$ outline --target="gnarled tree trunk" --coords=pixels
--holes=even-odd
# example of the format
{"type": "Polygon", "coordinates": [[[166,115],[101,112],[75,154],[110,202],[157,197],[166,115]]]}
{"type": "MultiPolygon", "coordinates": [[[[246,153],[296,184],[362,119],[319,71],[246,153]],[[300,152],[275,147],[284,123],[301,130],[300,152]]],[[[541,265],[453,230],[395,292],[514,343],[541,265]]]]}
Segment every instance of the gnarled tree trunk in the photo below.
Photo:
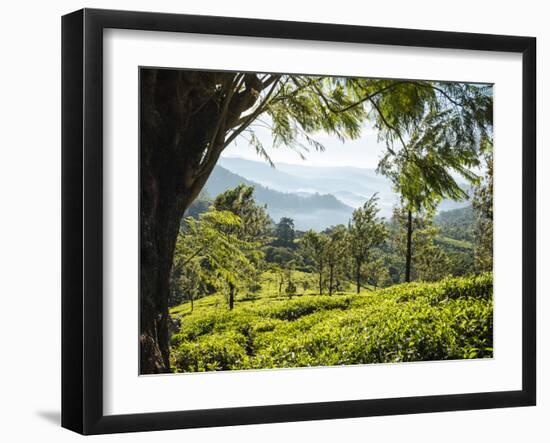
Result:
{"type": "Polygon", "coordinates": [[[249,109],[257,100],[262,84],[254,75],[233,73],[210,73],[178,70],[142,69],[140,73],[140,370],[142,374],[170,372],[169,349],[169,316],[168,307],[170,275],[176,241],[183,215],[205,184],[226,144],[226,132],[240,124],[241,113],[249,109]]]}

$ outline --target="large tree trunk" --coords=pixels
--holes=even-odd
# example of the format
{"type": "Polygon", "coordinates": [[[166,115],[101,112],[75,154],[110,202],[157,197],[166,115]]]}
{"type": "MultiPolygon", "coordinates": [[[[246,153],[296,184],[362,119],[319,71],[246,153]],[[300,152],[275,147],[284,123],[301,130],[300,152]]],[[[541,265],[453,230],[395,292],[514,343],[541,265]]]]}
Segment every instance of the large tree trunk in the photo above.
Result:
{"type": "Polygon", "coordinates": [[[141,264],[140,280],[141,300],[140,336],[141,346],[141,373],[160,373],[169,371],[169,338],[168,325],[169,321],[168,302],[170,287],[170,274],[175,244],[181,218],[188,205],[187,199],[170,195],[159,201],[160,193],[152,196],[147,194],[154,193],[154,189],[145,185],[142,179],[141,220],[141,248],[140,252],[141,264]],[[155,206],[150,205],[152,201],[158,202],[155,206]]]}
{"type": "Polygon", "coordinates": [[[407,233],[406,256],[405,282],[411,282],[411,272],[412,250],[412,230],[413,232],[412,223],[412,212],[409,208],[407,216],[407,233]]]}
{"type": "Polygon", "coordinates": [[[258,79],[254,76],[230,73],[211,73],[173,70],[141,69],[140,74],[140,373],[145,374],[170,372],[168,316],[169,283],[175,245],[183,214],[197,196],[211,173],[224,146],[226,132],[237,125],[241,114],[252,106],[258,98],[258,79]],[[237,83],[241,89],[235,93],[237,83]]]}

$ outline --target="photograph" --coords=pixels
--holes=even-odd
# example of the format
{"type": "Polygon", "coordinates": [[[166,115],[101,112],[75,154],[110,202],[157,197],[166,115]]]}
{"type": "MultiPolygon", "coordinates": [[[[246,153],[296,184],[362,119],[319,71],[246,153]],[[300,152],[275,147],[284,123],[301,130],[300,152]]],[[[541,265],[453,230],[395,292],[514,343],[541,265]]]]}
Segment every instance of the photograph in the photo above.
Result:
{"type": "Polygon", "coordinates": [[[154,67],[139,67],[140,138],[140,374],[317,367],[366,364],[493,358],[493,89],[492,84],[292,74],[188,70],[154,67]]]}

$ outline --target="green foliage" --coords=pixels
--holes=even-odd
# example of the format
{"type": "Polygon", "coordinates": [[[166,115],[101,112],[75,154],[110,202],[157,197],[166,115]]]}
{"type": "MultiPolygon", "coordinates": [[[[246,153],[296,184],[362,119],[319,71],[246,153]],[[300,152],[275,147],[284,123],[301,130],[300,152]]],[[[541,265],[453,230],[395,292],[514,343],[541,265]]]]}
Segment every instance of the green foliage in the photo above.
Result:
{"type": "Polygon", "coordinates": [[[209,209],[213,202],[211,198],[208,194],[208,192],[203,189],[199,194],[199,195],[188,208],[185,214],[185,217],[189,216],[198,219],[200,214],[204,213],[209,209]]]}
{"type": "MultiPolygon", "coordinates": [[[[438,228],[433,225],[433,215],[431,211],[422,210],[413,213],[411,231],[411,280],[419,279],[425,281],[434,281],[440,279],[449,274],[448,257],[446,253],[443,249],[435,240],[439,232],[438,228]]],[[[407,255],[409,221],[408,220],[408,209],[403,206],[399,208],[395,208],[393,216],[393,236],[394,242],[393,246],[398,254],[403,257],[407,255]]]]}
{"type": "Polygon", "coordinates": [[[463,166],[464,161],[472,161],[471,152],[476,150],[480,134],[487,135],[492,127],[492,87],[472,84],[423,81],[271,74],[262,75],[235,73],[229,75],[221,90],[212,96],[221,110],[230,102],[236,102],[243,92],[254,94],[246,105],[252,111],[245,117],[238,118],[225,128],[228,134],[221,134],[222,146],[227,146],[239,135],[243,136],[262,158],[272,163],[267,152],[255,132],[255,127],[259,126],[271,129],[274,147],[283,146],[294,150],[302,156],[311,149],[323,152],[324,146],[312,136],[321,131],[342,140],[359,138],[366,119],[370,121],[377,131],[380,139],[387,144],[389,156],[395,161],[402,157],[399,146],[406,143],[425,146],[430,143],[435,166],[451,158],[461,158],[453,164],[460,170],[463,166]]]}
{"type": "Polygon", "coordinates": [[[172,337],[172,355],[174,367],[179,371],[198,371],[318,366],[475,358],[489,358],[493,356],[492,273],[464,278],[448,278],[436,283],[412,283],[392,286],[386,289],[358,294],[329,296],[302,296],[284,300],[266,296],[254,301],[239,303],[233,311],[217,309],[216,295],[199,300],[193,313],[176,308],[171,313],[180,317],[181,330],[172,337]]]}
{"type": "Polygon", "coordinates": [[[284,247],[268,245],[263,250],[265,254],[265,261],[269,263],[275,263],[279,265],[292,261],[298,261],[299,257],[296,252],[293,248],[284,247]]]}
{"type": "Polygon", "coordinates": [[[378,107],[377,122],[379,130],[379,137],[386,141],[388,151],[380,162],[378,170],[393,180],[396,189],[401,195],[408,209],[418,210],[422,208],[431,209],[443,198],[458,200],[466,198],[466,194],[453,177],[453,173],[458,174],[473,183],[477,183],[478,179],[471,169],[480,165],[480,153],[483,149],[482,140],[492,137],[492,90],[490,86],[467,85],[449,83],[409,84],[401,88],[412,88],[410,103],[407,107],[397,94],[382,95],[378,107]],[[405,106],[405,112],[399,110],[399,106],[405,106]]]}
{"type": "Polygon", "coordinates": [[[488,86],[431,83],[427,85],[418,83],[414,85],[407,82],[402,88],[411,89],[411,95],[407,101],[395,94],[383,95],[371,104],[377,109],[376,125],[379,132],[379,139],[385,140],[388,150],[379,163],[378,171],[391,179],[395,189],[401,196],[402,209],[407,213],[405,257],[405,280],[410,282],[414,249],[424,251],[417,261],[417,274],[424,280],[436,280],[449,271],[448,258],[442,248],[432,243],[426,243],[420,247],[413,243],[418,240],[413,238],[415,227],[412,221],[412,214],[433,213],[441,199],[463,200],[469,197],[455,179],[458,174],[474,185],[479,182],[479,177],[471,169],[480,166],[480,154],[484,149],[485,142],[492,139],[492,89],[488,86]],[[400,111],[399,107],[404,107],[405,111],[400,111]]]}
{"type": "MultiPolygon", "coordinates": [[[[437,235],[434,240],[436,243],[446,247],[448,249],[453,249],[461,251],[470,251],[473,249],[473,245],[471,242],[462,240],[456,240],[458,239],[437,235]]],[[[441,230],[438,231],[441,232],[441,230]]]]}
{"type": "Polygon", "coordinates": [[[476,188],[473,203],[474,212],[476,216],[475,237],[475,267],[477,271],[488,271],[492,270],[493,264],[493,160],[492,143],[486,141],[486,175],[483,182],[476,188]]]}
{"type": "Polygon", "coordinates": [[[384,259],[382,257],[378,258],[371,258],[366,264],[363,276],[364,280],[373,284],[375,288],[378,287],[385,287],[391,285],[392,283],[391,277],[387,266],[384,259]]]}
{"type": "MultiPolygon", "coordinates": [[[[236,119],[234,129],[223,140],[222,149],[239,135],[245,136],[260,155],[271,162],[254,131],[256,125],[270,127],[275,146],[283,145],[296,150],[302,155],[310,149],[323,150],[323,146],[313,138],[313,133],[324,132],[343,140],[359,138],[365,121],[369,119],[388,148],[377,170],[390,178],[401,195],[404,208],[414,212],[418,220],[422,211],[431,212],[442,198],[458,200],[467,196],[456,180],[457,174],[475,184],[479,179],[471,170],[480,165],[480,154],[492,138],[492,86],[422,81],[290,75],[262,75],[238,73],[228,77],[219,98],[225,97],[220,104],[221,108],[230,104],[234,93],[255,89],[256,96],[249,106],[249,115],[236,119]]],[[[471,271],[472,265],[468,255],[453,240],[434,242],[435,230],[426,228],[406,237],[408,242],[404,255],[400,246],[392,251],[393,256],[370,258],[370,251],[381,248],[386,234],[385,226],[377,218],[376,198],[372,198],[354,213],[348,229],[338,227],[323,234],[308,232],[297,242],[292,219],[283,217],[272,232],[276,236],[267,247],[270,221],[264,208],[257,205],[253,197],[253,187],[240,185],[217,196],[213,204],[214,210],[231,212],[241,218],[240,228],[225,228],[225,235],[234,235],[238,240],[263,246],[256,249],[241,245],[236,265],[228,266],[206,257],[199,262],[202,272],[180,271],[174,283],[191,288],[198,281],[200,288],[192,291],[204,292],[210,288],[220,288],[220,278],[228,286],[231,294],[237,281],[242,282],[237,268],[248,269],[248,285],[265,269],[264,252],[268,263],[276,263],[286,270],[291,261],[295,268],[316,271],[318,292],[331,294],[348,286],[349,280],[354,279],[359,292],[362,284],[386,285],[399,280],[400,266],[404,256],[407,280],[411,278],[411,261],[415,259],[415,278],[432,281],[449,274],[462,274],[471,271]],[[294,250],[298,246],[302,257],[298,257],[294,250]]],[[[298,292],[298,286],[280,277],[278,290],[291,296],[298,292]]],[[[487,246],[477,247],[479,269],[487,269],[487,246]]]]}
{"type": "Polygon", "coordinates": [[[328,236],[328,242],[325,247],[324,254],[326,259],[327,271],[327,280],[329,295],[332,295],[334,291],[338,289],[340,281],[345,278],[346,266],[346,262],[349,255],[350,241],[349,234],[345,226],[339,225],[330,230],[328,236]]]}
{"type": "MultiPolygon", "coordinates": [[[[467,248],[471,249],[474,238],[474,223],[475,219],[473,207],[470,205],[463,208],[459,208],[448,211],[443,211],[436,215],[434,222],[440,230],[441,235],[447,238],[470,243],[467,248]]],[[[462,248],[465,247],[463,242],[462,248]]]]}
{"type": "Polygon", "coordinates": [[[319,294],[323,295],[324,281],[323,274],[325,270],[326,260],[325,252],[329,244],[329,239],[327,235],[323,233],[318,233],[312,230],[308,230],[303,236],[300,243],[300,248],[305,258],[305,262],[310,262],[318,276],[318,284],[319,294]]]}
{"type": "Polygon", "coordinates": [[[462,208],[441,212],[434,218],[434,222],[439,230],[439,234],[435,237],[434,242],[438,245],[445,251],[448,258],[448,272],[454,276],[470,274],[474,272],[474,238],[475,217],[472,205],[462,208]]]}
{"type": "Polygon", "coordinates": [[[186,218],[181,232],[177,239],[171,276],[173,294],[184,293],[187,299],[194,299],[206,293],[205,289],[210,286],[217,289],[225,289],[227,284],[235,287],[245,285],[254,277],[256,270],[254,264],[259,258],[258,244],[241,238],[242,219],[229,211],[218,211],[212,209],[200,215],[198,220],[191,217],[186,218]]]}
{"type": "MultiPolygon", "coordinates": [[[[442,82],[269,74],[147,70],[142,83],[144,121],[142,155],[147,188],[142,196],[157,196],[155,184],[162,183],[168,209],[188,195],[195,195],[215,166],[220,154],[239,136],[246,137],[258,154],[271,162],[254,130],[255,124],[271,128],[274,147],[285,145],[302,155],[310,149],[323,150],[323,146],[312,135],[323,132],[343,140],[358,139],[368,119],[388,148],[377,170],[391,178],[408,214],[406,279],[410,281],[412,212],[432,211],[443,197],[457,200],[467,197],[455,179],[456,173],[473,183],[479,181],[472,169],[480,166],[479,153],[492,139],[492,86],[442,82]]],[[[416,297],[404,306],[382,290],[367,298],[359,294],[348,309],[314,312],[276,326],[260,335],[251,323],[208,336],[198,335],[195,342],[180,341],[174,364],[182,370],[199,370],[362,362],[479,356],[491,354],[487,300],[467,298],[434,303],[430,297],[416,297]],[[457,318],[462,322],[449,327],[457,318]]],[[[239,293],[255,282],[264,265],[261,247],[267,243],[269,217],[253,200],[253,189],[244,185],[218,196],[208,211],[205,204],[183,222],[179,238],[171,227],[181,224],[179,211],[155,211],[159,204],[154,198],[142,207],[152,209],[145,219],[153,229],[146,229],[142,244],[149,257],[160,257],[160,264],[151,259],[141,263],[151,277],[146,306],[160,306],[159,316],[166,315],[168,291],[155,291],[171,276],[174,298],[194,300],[200,294],[216,290],[229,298],[230,310],[239,293]],[[173,245],[177,239],[173,262],[173,245]]],[[[348,288],[350,258],[365,257],[367,248],[350,253],[352,230],[340,225],[323,234],[308,232],[300,242],[305,264],[317,272],[319,293],[327,286],[330,295],[348,288]]],[[[432,240],[435,234],[427,228],[414,233],[417,278],[432,281],[444,277],[449,267],[444,250],[432,240]]],[[[478,192],[478,204],[473,206],[481,213],[476,245],[476,269],[490,269],[492,262],[492,239],[486,240],[492,229],[492,178],[491,185],[478,192]]],[[[288,296],[297,294],[297,287],[284,265],[273,271],[280,276],[279,293],[286,276],[288,296]]],[[[162,339],[169,332],[165,329],[144,338],[166,350],[162,339]]],[[[385,259],[370,264],[377,281],[386,279],[380,269],[385,259]]],[[[286,234],[280,236],[285,247],[294,249],[294,238],[286,234]]],[[[150,323],[144,330],[153,332],[156,327],[153,314],[150,323]]],[[[353,240],[367,241],[365,236],[358,234],[353,240]]],[[[359,282],[361,262],[356,277],[359,282]]]]}
{"type": "Polygon", "coordinates": [[[181,368],[187,368],[188,371],[210,371],[235,369],[243,365],[247,364],[248,360],[244,346],[247,343],[245,337],[241,334],[231,331],[213,336],[203,336],[198,343],[183,343],[174,355],[176,367],[181,368]]]}
{"type": "Polygon", "coordinates": [[[288,297],[291,298],[295,295],[296,295],[297,289],[297,288],[294,282],[290,280],[289,280],[286,287],[285,291],[288,297]]]}
{"type": "Polygon", "coordinates": [[[295,238],[295,233],[294,222],[291,218],[287,217],[282,217],[275,227],[275,232],[276,240],[272,244],[275,246],[279,246],[289,248],[295,248],[294,240],[295,238]]]}
{"type": "Polygon", "coordinates": [[[240,217],[241,222],[239,232],[239,236],[250,241],[257,241],[265,240],[270,223],[269,217],[265,208],[256,204],[253,194],[254,192],[254,187],[241,184],[235,188],[228,190],[216,197],[213,204],[214,208],[219,211],[228,211],[240,217]]]}
{"type": "MultiPolygon", "coordinates": [[[[365,202],[363,206],[355,210],[349,223],[349,241],[350,253],[354,262],[356,286],[356,290],[359,294],[362,281],[364,263],[369,261],[373,248],[380,246],[385,240],[388,234],[386,226],[378,216],[377,196],[373,195],[370,199],[365,202]]],[[[373,273],[377,274],[376,279],[378,282],[379,275],[382,271],[378,267],[374,267],[374,260],[369,268],[373,273]]]]}
{"type": "Polygon", "coordinates": [[[188,300],[192,302],[196,299],[208,292],[208,288],[206,275],[201,266],[199,257],[195,257],[188,261],[185,266],[180,265],[182,258],[178,255],[176,263],[171,274],[171,282],[170,306],[176,305],[188,300]]]}

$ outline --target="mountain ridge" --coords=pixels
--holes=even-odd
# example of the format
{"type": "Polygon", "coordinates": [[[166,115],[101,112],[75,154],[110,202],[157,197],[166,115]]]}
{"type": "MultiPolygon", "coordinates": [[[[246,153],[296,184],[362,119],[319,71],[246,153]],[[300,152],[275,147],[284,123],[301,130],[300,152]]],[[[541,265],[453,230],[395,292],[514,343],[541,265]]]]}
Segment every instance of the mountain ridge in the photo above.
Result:
{"type": "MultiPolygon", "coordinates": [[[[265,162],[245,159],[240,157],[221,157],[218,164],[228,170],[250,180],[278,191],[297,193],[312,193],[331,194],[348,206],[356,209],[375,194],[378,198],[378,205],[380,209],[380,216],[390,219],[394,207],[399,204],[399,195],[394,192],[392,183],[388,178],[377,173],[375,169],[350,166],[321,166],[284,163],[277,163],[274,168],[265,162]]],[[[443,200],[438,207],[438,212],[468,206],[468,201],[461,201],[443,200]]],[[[469,192],[470,186],[463,183],[460,185],[469,192]]]]}
{"type": "MultiPolygon", "coordinates": [[[[239,157],[221,157],[205,186],[207,193],[213,197],[242,183],[255,188],[254,196],[257,202],[266,206],[270,216],[276,222],[282,217],[289,217],[294,220],[296,228],[301,230],[310,229],[322,230],[337,224],[347,224],[354,209],[360,206],[375,193],[379,199],[380,216],[387,219],[391,218],[393,209],[399,202],[399,196],[393,191],[391,183],[387,178],[378,174],[372,169],[349,166],[319,166],[279,163],[274,168],[264,162],[244,159],[239,157]]],[[[459,202],[445,200],[438,206],[438,212],[460,208],[470,205],[468,201],[459,202]]]]}
{"type": "Polygon", "coordinates": [[[347,223],[354,209],[345,204],[332,194],[310,193],[303,195],[275,190],[232,172],[220,165],[216,165],[205,186],[206,192],[213,197],[237,186],[243,184],[254,187],[254,197],[259,204],[266,205],[268,214],[277,222],[282,217],[289,217],[293,219],[297,229],[323,229],[336,224],[347,223]]]}

